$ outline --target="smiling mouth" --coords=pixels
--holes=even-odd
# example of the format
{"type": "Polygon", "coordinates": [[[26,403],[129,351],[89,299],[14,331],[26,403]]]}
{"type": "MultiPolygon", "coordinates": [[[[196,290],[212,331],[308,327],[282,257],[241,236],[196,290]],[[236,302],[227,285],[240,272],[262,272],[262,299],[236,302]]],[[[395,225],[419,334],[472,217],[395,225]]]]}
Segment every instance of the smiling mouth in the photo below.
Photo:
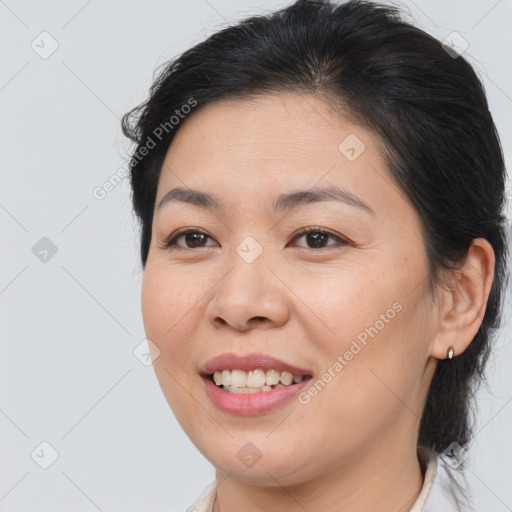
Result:
{"type": "Polygon", "coordinates": [[[274,369],[257,369],[247,372],[243,370],[235,369],[231,370],[225,369],[223,370],[217,370],[207,376],[217,387],[228,393],[244,394],[266,392],[281,388],[290,387],[301,382],[312,378],[312,375],[293,374],[287,371],[282,371],[274,369]]]}

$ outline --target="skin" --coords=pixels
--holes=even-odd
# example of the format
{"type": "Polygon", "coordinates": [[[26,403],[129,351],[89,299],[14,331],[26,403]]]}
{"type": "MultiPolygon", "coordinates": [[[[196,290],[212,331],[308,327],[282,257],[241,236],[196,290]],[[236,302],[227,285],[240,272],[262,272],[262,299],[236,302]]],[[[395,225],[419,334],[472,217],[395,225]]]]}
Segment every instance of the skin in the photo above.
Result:
{"type": "Polygon", "coordinates": [[[382,157],[376,135],[332,111],[321,96],[278,93],[250,99],[223,100],[196,110],[182,122],[165,158],[157,190],[156,203],[173,187],[192,188],[215,194],[226,203],[226,209],[217,211],[173,200],[154,213],[152,239],[142,284],[142,311],[146,335],[160,351],[153,364],[165,397],[186,434],[216,469],[217,499],[215,509],[223,512],[283,510],[396,511],[411,508],[424,482],[416,451],[420,415],[438,359],[445,359],[448,346],[454,346],[456,356],[466,349],[482,322],[494,272],[494,253],[488,241],[475,239],[462,271],[445,276],[435,301],[427,289],[427,261],[417,213],[404,193],[393,182],[382,157]],[[315,378],[327,371],[365,328],[371,326],[397,302],[403,307],[307,405],[294,400],[267,413],[246,418],[217,410],[205,393],[198,369],[211,358],[227,351],[242,354],[262,352],[309,369],[315,378]],[[374,214],[334,200],[303,205],[274,215],[266,205],[280,193],[329,185],[344,187],[370,205],[374,214]],[[161,245],[177,228],[194,228],[209,235],[198,244],[182,236],[173,249],[161,245]],[[249,265],[235,250],[246,236],[252,236],[262,247],[263,253],[249,265]],[[365,145],[364,151],[352,162],[337,148],[349,134],[355,134],[365,145]],[[304,227],[322,227],[348,242],[344,244],[331,237],[320,239],[320,246],[306,236],[294,237],[304,227]],[[263,454],[260,460],[250,468],[241,463],[236,454],[249,441],[263,454]]]}

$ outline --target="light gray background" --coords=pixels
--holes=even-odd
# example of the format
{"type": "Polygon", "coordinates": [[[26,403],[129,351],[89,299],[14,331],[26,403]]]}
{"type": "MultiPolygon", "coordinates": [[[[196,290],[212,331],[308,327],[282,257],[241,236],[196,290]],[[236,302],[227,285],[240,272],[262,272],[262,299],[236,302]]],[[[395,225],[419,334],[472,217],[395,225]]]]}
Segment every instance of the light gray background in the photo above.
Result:
{"type": "MultiPolygon", "coordinates": [[[[257,0],[208,0],[138,2],[133,0],[47,2],[0,0],[1,60],[0,79],[2,187],[0,191],[1,255],[0,298],[1,334],[0,461],[0,511],[184,511],[214,476],[213,466],[203,458],[180,428],[164,398],[151,366],[144,366],[132,353],[145,338],[140,308],[141,271],[138,258],[138,244],[126,178],[100,201],[92,193],[124,165],[128,146],[120,131],[120,116],[145,98],[155,67],[233,21],[292,3],[257,0]],[[49,238],[59,251],[43,263],[32,251],[43,236],[49,238]],[[44,440],[58,452],[58,458],[47,470],[40,467],[52,455],[44,440]],[[59,48],[45,60],[31,47],[32,43],[41,52],[50,51],[53,38],[59,48]],[[39,36],[45,30],[52,36],[39,36]]],[[[470,43],[466,55],[482,77],[509,166],[512,143],[511,0],[446,1],[431,0],[420,2],[402,1],[415,23],[441,40],[456,30],[470,43]]],[[[511,468],[512,393],[510,332],[510,290],[507,294],[506,322],[489,367],[489,390],[480,390],[476,440],[471,444],[469,477],[477,510],[488,512],[512,510],[511,468]]]]}

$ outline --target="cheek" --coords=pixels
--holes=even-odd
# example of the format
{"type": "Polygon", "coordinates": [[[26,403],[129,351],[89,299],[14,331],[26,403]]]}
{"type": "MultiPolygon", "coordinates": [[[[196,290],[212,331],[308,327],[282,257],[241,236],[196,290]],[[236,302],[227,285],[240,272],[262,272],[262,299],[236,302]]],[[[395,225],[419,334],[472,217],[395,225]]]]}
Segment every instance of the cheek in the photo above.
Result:
{"type": "Polygon", "coordinates": [[[162,283],[152,271],[146,268],[144,275],[142,284],[141,305],[144,326],[147,337],[157,344],[161,348],[160,346],[165,330],[164,326],[169,326],[170,322],[170,313],[177,305],[172,299],[171,291],[162,283]]]}
{"type": "Polygon", "coordinates": [[[360,414],[362,421],[366,410],[371,411],[377,403],[384,404],[393,399],[391,389],[406,396],[416,388],[422,373],[422,345],[426,341],[419,335],[422,331],[418,329],[423,313],[419,304],[412,303],[411,296],[406,297],[409,287],[404,280],[403,287],[396,284],[401,282],[400,276],[388,274],[386,278],[368,273],[366,275],[340,274],[328,280],[319,279],[317,287],[307,285],[302,287],[304,302],[311,311],[305,309],[302,318],[309,337],[314,343],[322,362],[322,371],[330,374],[325,376],[329,381],[328,387],[334,391],[333,398],[335,407],[360,414]]]}
{"type": "MultiPolygon", "coordinates": [[[[421,386],[425,360],[423,347],[428,337],[416,328],[421,322],[421,311],[415,310],[410,303],[392,300],[397,296],[389,293],[367,299],[368,310],[363,314],[339,314],[335,341],[328,345],[324,343],[321,349],[326,357],[325,369],[329,383],[318,395],[316,407],[323,410],[316,415],[322,417],[328,415],[337,424],[346,426],[347,442],[354,444],[360,439],[377,434],[382,427],[405,415],[411,421],[420,416],[418,397],[421,393],[421,386]],[[325,392],[325,401],[321,397],[325,392]]],[[[336,441],[336,431],[330,431],[328,435],[333,436],[332,442],[336,441]]]]}
{"type": "Polygon", "coordinates": [[[191,373],[189,368],[191,359],[197,349],[191,342],[189,333],[194,321],[193,312],[188,295],[184,293],[185,283],[177,283],[169,277],[169,273],[156,271],[155,267],[146,266],[143,278],[141,293],[141,305],[144,327],[147,338],[158,347],[159,353],[153,363],[153,367],[165,397],[174,414],[184,429],[188,431],[191,427],[186,423],[191,414],[200,414],[194,401],[191,401],[188,393],[183,388],[192,389],[192,385],[197,377],[191,373]]]}
{"type": "Polygon", "coordinates": [[[158,272],[153,268],[147,267],[144,274],[141,293],[141,305],[143,320],[146,336],[158,346],[161,351],[171,350],[174,342],[184,336],[183,329],[187,322],[187,317],[193,309],[194,302],[194,296],[186,291],[193,289],[192,282],[181,283],[169,277],[169,273],[158,272]]]}
{"type": "Polygon", "coordinates": [[[366,330],[377,323],[380,338],[384,337],[381,332],[387,331],[394,318],[399,315],[393,307],[396,297],[391,294],[384,281],[372,279],[370,272],[359,272],[351,270],[332,273],[321,278],[316,275],[314,279],[303,281],[300,290],[300,298],[306,307],[302,315],[302,322],[307,320],[310,337],[321,351],[332,360],[350,348],[353,340],[358,340],[363,347],[365,341],[371,337],[366,330]],[[380,319],[384,314],[384,320],[380,319]]]}
{"type": "Polygon", "coordinates": [[[144,316],[156,320],[155,325],[159,323],[165,323],[168,329],[169,324],[176,323],[177,319],[181,317],[198,302],[198,298],[201,294],[201,284],[200,279],[194,277],[195,273],[168,265],[164,262],[157,261],[147,265],[143,276],[142,289],[142,311],[144,316]]]}

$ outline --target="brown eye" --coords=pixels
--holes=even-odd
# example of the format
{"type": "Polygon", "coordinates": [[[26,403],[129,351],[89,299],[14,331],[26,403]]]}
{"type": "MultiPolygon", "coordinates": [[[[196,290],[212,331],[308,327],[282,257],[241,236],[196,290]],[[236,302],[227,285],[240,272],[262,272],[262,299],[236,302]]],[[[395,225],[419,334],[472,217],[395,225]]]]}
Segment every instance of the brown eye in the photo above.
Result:
{"type": "MultiPolygon", "coordinates": [[[[337,235],[329,231],[322,228],[305,228],[294,237],[294,241],[304,237],[306,242],[305,246],[298,246],[307,249],[324,249],[332,246],[337,247],[350,243],[337,235]],[[329,243],[329,239],[333,239],[334,243],[329,243]]],[[[176,232],[161,244],[164,248],[175,249],[199,249],[212,246],[206,244],[208,239],[212,240],[210,236],[200,231],[188,229],[176,232]],[[183,238],[184,244],[177,243],[183,238]]]]}
{"type": "MultiPolygon", "coordinates": [[[[347,245],[348,242],[335,234],[322,228],[306,228],[299,233],[294,239],[295,240],[305,237],[306,244],[305,248],[316,249],[320,249],[327,248],[332,246],[347,245]],[[335,243],[329,244],[328,242],[329,238],[335,240],[335,243]]],[[[304,247],[303,245],[298,247],[304,247]]]]}
{"type": "Polygon", "coordinates": [[[190,249],[208,247],[205,243],[210,237],[204,233],[200,231],[194,230],[188,230],[184,231],[179,231],[167,239],[164,243],[164,247],[169,248],[176,246],[176,247],[186,249],[190,249]],[[185,246],[179,244],[176,242],[182,238],[184,239],[185,246]]]}

